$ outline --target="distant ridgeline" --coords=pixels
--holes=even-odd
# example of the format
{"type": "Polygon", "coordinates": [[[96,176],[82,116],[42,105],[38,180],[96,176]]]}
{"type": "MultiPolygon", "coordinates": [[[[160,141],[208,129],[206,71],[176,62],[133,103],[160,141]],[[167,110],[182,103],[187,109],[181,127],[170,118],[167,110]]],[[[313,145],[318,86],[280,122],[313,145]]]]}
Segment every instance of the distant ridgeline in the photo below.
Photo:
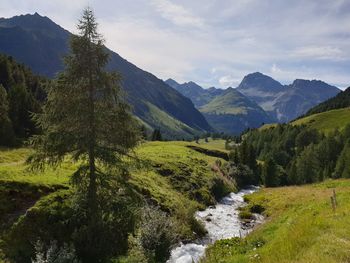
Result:
{"type": "Polygon", "coordinates": [[[325,112],[330,110],[339,109],[343,108],[350,107],[350,88],[349,86],[346,90],[341,92],[334,97],[325,101],[314,107],[309,110],[303,117],[318,113],[325,112]]]}
{"type": "Polygon", "coordinates": [[[235,89],[229,88],[225,90],[213,88],[204,89],[195,83],[191,82],[180,84],[170,78],[165,82],[190,99],[206,118],[212,127],[221,132],[238,134],[246,129],[259,127],[263,124],[277,122],[284,123],[294,119],[303,114],[311,108],[320,103],[336,95],[341,91],[337,88],[319,80],[307,80],[297,79],[290,85],[283,85],[274,79],[259,72],[255,72],[245,76],[239,86],[235,89]]]}
{"type": "MultiPolygon", "coordinates": [[[[283,85],[270,77],[258,72],[247,75],[236,89],[223,90],[214,88],[204,89],[195,83],[191,82],[180,84],[173,80],[164,81],[132,64],[113,51],[109,50],[110,58],[108,69],[115,70],[121,74],[123,87],[127,99],[131,104],[135,115],[149,133],[155,129],[159,129],[164,139],[190,139],[202,133],[213,132],[221,132],[233,134],[238,134],[248,128],[255,128],[260,126],[264,123],[279,122],[287,122],[294,119],[303,114],[316,105],[338,94],[341,90],[322,81],[297,79],[290,85],[283,85]]],[[[48,18],[35,13],[34,15],[26,15],[16,16],[8,19],[0,18],[0,52],[11,56],[19,62],[28,66],[37,74],[52,78],[63,69],[63,56],[69,51],[68,44],[71,33],[56,24],[48,18]]]]}
{"type": "MultiPolygon", "coordinates": [[[[164,137],[170,139],[189,139],[203,132],[211,132],[213,130],[201,113],[196,109],[191,101],[169,86],[155,76],[139,68],[126,60],[113,51],[109,50],[110,58],[108,69],[117,71],[121,74],[122,80],[122,85],[125,91],[127,99],[133,107],[133,112],[148,131],[158,128],[164,137]]],[[[48,18],[35,13],[34,15],[26,15],[16,16],[8,19],[0,18],[0,52],[12,56],[18,61],[30,67],[36,73],[51,78],[57,75],[63,68],[63,56],[69,51],[68,44],[71,33],[56,24],[48,18]]]]}
{"type": "Polygon", "coordinates": [[[0,92],[1,96],[0,105],[0,145],[4,145],[8,146],[15,145],[19,139],[25,139],[37,131],[34,123],[31,119],[31,112],[39,112],[41,107],[40,104],[45,98],[45,92],[43,88],[48,81],[44,78],[35,75],[25,66],[14,61],[12,57],[5,56],[0,54],[0,92]]]}

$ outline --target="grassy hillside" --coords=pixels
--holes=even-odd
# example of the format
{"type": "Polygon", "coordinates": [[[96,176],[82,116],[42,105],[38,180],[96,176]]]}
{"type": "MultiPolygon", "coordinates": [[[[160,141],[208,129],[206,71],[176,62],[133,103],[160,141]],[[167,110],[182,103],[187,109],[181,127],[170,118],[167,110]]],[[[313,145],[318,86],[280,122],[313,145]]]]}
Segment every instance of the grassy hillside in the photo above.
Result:
{"type": "MultiPolygon", "coordinates": [[[[301,118],[290,123],[293,125],[305,125],[308,127],[313,128],[317,130],[326,134],[337,129],[342,130],[346,125],[350,123],[350,108],[343,108],[341,109],[337,109],[324,112],[315,114],[301,118]]],[[[266,124],[259,128],[259,130],[265,130],[271,128],[277,127],[277,124],[266,124]]]]}
{"type": "Polygon", "coordinates": [[[263,112],[259,106],[255,103],[251,101],[245,96],[234,89],[228,88],[224,93],[219,96],[215,98],[207,104],[201,107],[200,110],[203,113],[229,114],[247,114],[251,110],[255,110],[259,109],[263,112]]]}
{"type": "Polygon", "coordinates": [[[217,150],[221,151],[226,152],[228,153],[229,151],[225,149],[225,140],[221,139],[217,139],[207,138],[208,142],[205,141],[205,139],[200,139],[198,140],[198,144],[194,144],[200,147],[205,148],[211,150],[217,150]]]}
{"type": "Polygon", "coordinates": [[[299,125],[303,124],[306,125],[311,128],[315,128],[317,130],[325,133],[326,134],[336,129],[342,130],[346,125],[350,123],[350,108],[344,108],[342,109],[338,109],[320,113],[305,117],[292,122],[293,125],[299,125]]]}
{"type": "MultiPolygon", "coordinates": [[[[193,215],[195,211],[214,203],[225,194],[235,190],[234,185],[218,174],[212,172],[211,165],[219,158],[209,156],[187,147],[198,144],[186,142],[149,142],[142,145],[136,149],[136,154],[142,161],[142,167],[135,167],[131,169],[129,184],[150,203],[158,206],[169,213],[177,223],[182,238],[194,238],[194,230],[198,234],[203,234],[201,226],[195,221],[193,215]]],[[[1,251],[1,234],[9,228],[9,224],[4,222],[11,218],[11,224],[29,208],[34,205],[34,218],[38,210],[47,215],[55,212],[55,208],[50,208],[42,205],[49,203],[51,193],[59,189],[67,189],[70,176],[76,168],[74,164],[66,162],[57,170],[49,169],[43,173],[31,172],[25,164],[25,160],[32,150],[24,148],[10,150],[6,149],[0,149],[0,216],[0,253],[1,251]],[[34,204],[41,198],[42,202],[34,204]]],[[[216,151],[218,146],[207,146],[216,151]]],[[[24,217],[21,222],[26,222],[24,217]]],[[[31,215],[30,209],[27,215],[31,215]]],[[[27,229],[30,233],[30,225],[27,229]]]]}
{"type": "Polygon", "coordinates": [[[255,103],[233,88],[229,88],[207,104],[201,107],[200,110],[204,115],[212,127],[218,131],[230,134],[238,134],[248,128],[261,126],[262,123],[267,123],[271,122],[271,119],[263,109],[255,103]]]}
{"type": "Polygon", "coordinates": [[[248,208],[258,204],[265,208],[266,222],[249,235],[245,240],[233,239],[219,241],[207,251],[207,258],[202,262],[209,263],[242,263],[246,262],[287,263],[309,263],[318,262],[331,263],[350,262],[350,257],[349,253],[350,247],[350,180],[339,180],[335,181],[328,181],[319,184],[296,187],[270,188],[263,189],[259,192],[248,197],[249,203],[248,208]],[[333,189],[336,189],[338,205],[334,213],[329,200],[333,189]]]}
{"type": "Polygon", "coordinates": [[[157,107],[150,103],[146,103],[148,108],[146,116],[144,119],[147,125],[150,125],[147,123],[152,123],[154,127],[160,127],[162,135],[166,138],[188,139],[192,139],[196,135],[200,134],[199,130],[195,130],[184,123],[171,116],[157,107]]]}

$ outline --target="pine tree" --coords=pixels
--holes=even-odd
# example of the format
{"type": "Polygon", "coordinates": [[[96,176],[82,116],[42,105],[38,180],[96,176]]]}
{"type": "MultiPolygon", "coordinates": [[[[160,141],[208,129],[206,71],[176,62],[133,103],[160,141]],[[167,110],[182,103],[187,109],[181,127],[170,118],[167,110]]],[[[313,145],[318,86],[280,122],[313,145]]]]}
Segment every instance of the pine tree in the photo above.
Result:
{"type": "Polygon", "coordinates": [[[14,133],[12,128],[12,124],[9,118],[8,114],[9,108],[7,96],[7,93],[3,86],[0,83],[0,145],[3,146],[12,146],[14,143],[14,133]]]}
{"type": "Polygon", "coordinates": [[[335,170],[334,175],[335,178],[341,178],[339,177],[346,178],[350,178],[350,140],[349,138],[347,142],[344,147],[337,161],[335,170]]]}
{"type": "Polygon", "coordinates": [[[74,175],[74,182],[77,187],[85,185],[87,187],[81,190],[86,197],[89,217],[92,218],[98,215],[97,189],[105,170],[121,163],[123,156],[127,155],[132,148],[136,146],[138,139],[136,124],[129,111],[129,107],[122,98],[120,90],[120,76],[115,73],[110,73],[104,70],[109,58],[103,43],[103,39],[97,31],[97,25],[93,12],[89,8],[84,10],[83,15],[78,24],[79,35],[73,36],[70,43],[71,52],[65,59],[65,69],[58,77],[55,82],[48,90],[47,101],[43,107],[43,113],[35,115],[34,119],[44,134],[32,137],[32,143],[36,151],[28,160],[32,167],[41,169],[48,165],[57,167],[67,156],[81,165],[74,175]]]}
{"type": "Polygon", "coordinates": [[[153,141],[162,141],[162,137],[160,129],[155,129],[152,134],[151,139],[153,141]]]}
{"type": "Polygon", "coordinates": [[[315,146],[312,144],[308,146],[307,146],[303,152],[298,157],[296,163],[296,168],[298,180],[298,182],[303,183],[311,183],[319,181],[320,173],[321,173],[320,169],[320,165],[318,160],[317,157],[316,150],[315,146]]]}
{"type": "Polygon", "coordinates": [[[265,162],[262,168],[262,175],[266,187],[271,187],[278,186],[280,182],[279,181],[279,176],[276,163],[274,161],[270,156],[265,162]]]}

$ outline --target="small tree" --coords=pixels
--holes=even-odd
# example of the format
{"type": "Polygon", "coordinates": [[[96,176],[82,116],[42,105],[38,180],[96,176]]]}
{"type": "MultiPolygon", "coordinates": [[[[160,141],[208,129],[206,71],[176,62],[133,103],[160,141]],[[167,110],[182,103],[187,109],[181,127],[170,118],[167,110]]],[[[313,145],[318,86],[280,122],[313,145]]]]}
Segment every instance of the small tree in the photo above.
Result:
{"type": "Polygon", "coordinates": [[[155,129],[152,134],[151,139],[153,141],[162,141],[162,137],[160,129],[155,129]]]}
{"type": "Polygon", "coordinates": [[[277,166],[274,160],[270,157],[264,162],[262,169],[262,176],[264,180],[264,183],[266,187],[271,187],[278,186],[279,184],[279,176],[277,166]]]}

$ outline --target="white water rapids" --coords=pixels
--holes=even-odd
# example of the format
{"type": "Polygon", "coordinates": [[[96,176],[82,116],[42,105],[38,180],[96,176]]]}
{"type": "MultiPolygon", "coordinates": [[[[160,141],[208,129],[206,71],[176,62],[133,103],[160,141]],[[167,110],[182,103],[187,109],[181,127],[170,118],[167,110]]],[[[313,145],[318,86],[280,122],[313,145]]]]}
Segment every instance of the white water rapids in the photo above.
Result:
{"type": "Polygon", "coordinates": [[[257,191],[258,187],[252,187],[241,190],[239,193],[231,193],[225,197],[215,206],[211,206],[205,210],[196,212],[195,216],[197,220],[203,222],[208,233],[204,238],[190,243],[184,244],[182,243],[171,251],[171,256],[167,263],[186,263],[199,262],[200,258],[205,254],[205,250],[208,244],[214,243],[216,240],[234,237],[243,237],[250,232],[255,224],[261,222],[262,216],[254,214],[256,218],[256,220],[247,226],[244,226],[239,218],[239,207],[245,206],[246,204],[243,199],[243,196],[257,191]]]}

